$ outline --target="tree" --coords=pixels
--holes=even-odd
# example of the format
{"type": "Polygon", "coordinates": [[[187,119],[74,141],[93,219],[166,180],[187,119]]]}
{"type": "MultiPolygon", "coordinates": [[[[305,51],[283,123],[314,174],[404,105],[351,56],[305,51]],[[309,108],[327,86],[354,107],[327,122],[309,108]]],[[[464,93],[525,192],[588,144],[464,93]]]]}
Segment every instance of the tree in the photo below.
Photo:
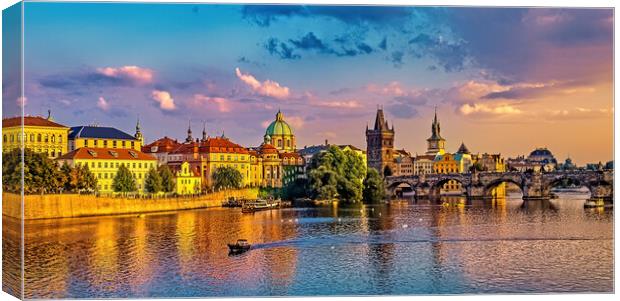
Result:
{"type": "Polygon", "coordinates": [[[307,197],[308,195],[308,181],[303,178],[298,178],[290,182],[284,186],[282,194],[284,199],[291,200],[298,198],[307,197]]]}
{"type": "Polygon", "coordinates": [[[23,173],[23,189],[25,194],[59,192],[62,185],[59,181],[58,168],[57,164],[49,158],[43,153],[38,153],[28,149],[24,149],[23,154],[20,149],[15,149],[3,154],[3,190],[16,193],[21,192],[22,186],[22,171],[23,173]]]}
{"type": "Polygon", "coordinates": [[[330,199],[337,198],[342,201],[355,203],[362,199],[362,183],[366,173],[366,167],[361,156],[351,150],[343,151],[336,146],[332,146],[324,152],[316,154],[312,159],[308,174],[308,187],[313,198],[324,199],[330,199]]]}
{"type": "Polygon", "coordinates": [[[72,178],[73,174],[73,169],[65,162],[61,167],[59,173],[59,179],[62,183],[63,191],[68,192],[74,191],[75,187],[73,184],[72,178]]]}
{"type": "Polygon", "coordinates": [[[148,172],[145,181],[145,188],[147,192],[152,193],[157,193],[163,190],[162,179],[159,173],[153,168],[151,168],[148,172]]]}
{"type": "Polygon", "coordinates": [[[136,182],[134,176],[124,164],[121,164],[117,171],[117,172],[113,180],[113,187],[115,192],[131,192],[136,191],[136,182]]]}
{"type": "Polygon", "coordinates": [[[167,193],[172,192],[175,190],[174,176],[173,174],[167,165],[163,165],[159,167],[159,173],[161,180],[162,187],[162,191],[167,193]]]}
{"type": "Polygon", "coordinates": [[[90,170],[87,164],[86,164],[80,167],[80,183],[81,183],[79,187],[81,190],[94,191],[96,190],[97,186],[97,180],[95,176],[90,170]]]}
{"type": "Polygon", "coordinates": [[[227,167],[221,167],[217,168],[213,174],[213,179],[215,189],[237,188],[241,188],[242,186],[243,177],[241,173],[235,168],[226,166],[227,167]]]}
{"type": "Polygon", "coordinates": [[[377,203],[381,201],[385,196],[385,187],[384,182],[379,173],[375,169],[371,168],[368,171],[365,179],[363,185],[364,186],[363,193],[363,198],[366,203],[377,203]]]}

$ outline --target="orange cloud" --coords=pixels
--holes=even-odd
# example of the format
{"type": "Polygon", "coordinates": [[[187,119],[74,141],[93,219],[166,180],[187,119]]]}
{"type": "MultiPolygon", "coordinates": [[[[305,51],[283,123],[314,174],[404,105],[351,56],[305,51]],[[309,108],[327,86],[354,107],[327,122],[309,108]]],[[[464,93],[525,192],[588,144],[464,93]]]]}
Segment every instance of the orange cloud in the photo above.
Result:
{"type": "Polygon", "coordinates": [[[152,93],[152,99],[159,103],[159,107],[164,110],[170,111],[176,109],[176,106],[174,100],[169,92],[165,91],[157,90],[153,90],[152,93]]]}
{"type": "Polygon", "coordinates": [[[207,96],[200,94],[195,94],[193,97],[193,101],[195,105],[206,105],[213,104],[217,106],[217,110],[220,112],[229,112],[231,111],[231,107],[228,99],[227,99],[220,97],[213,97],[207,96]]]}

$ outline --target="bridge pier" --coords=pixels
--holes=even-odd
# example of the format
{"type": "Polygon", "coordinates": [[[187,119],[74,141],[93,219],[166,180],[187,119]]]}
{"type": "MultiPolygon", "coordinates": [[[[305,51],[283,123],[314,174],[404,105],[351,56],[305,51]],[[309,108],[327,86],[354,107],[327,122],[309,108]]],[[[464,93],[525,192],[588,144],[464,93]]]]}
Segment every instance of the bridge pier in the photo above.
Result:
{"type": "Polygon", "coordinates": [[[589,208],[603,207],[613,205],[613,187],[610,185],[597,185],[591,187],[591,198],[588,199],[584,205],[584,207],[589,208]]]}

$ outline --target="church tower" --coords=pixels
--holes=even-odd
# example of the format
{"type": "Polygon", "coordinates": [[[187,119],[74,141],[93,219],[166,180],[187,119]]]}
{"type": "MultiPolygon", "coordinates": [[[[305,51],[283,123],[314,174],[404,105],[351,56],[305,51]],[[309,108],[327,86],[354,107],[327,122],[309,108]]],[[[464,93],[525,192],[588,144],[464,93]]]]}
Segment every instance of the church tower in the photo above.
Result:
{"type": "Polygon", "coordinates": [[[192,132],[191,127],[191,122],[190,120],[188,124],[187,137],[185,142],[189,143],[193,142],[192,132]]]}
{"type": "Polygon", "coordinates": [[[437,111],[435,106],[435,113],[432,125],[432,133],[431,137],[427,139],[428,145],[426,154],[428,155],[445,154],[445,139],[441,137],[440,132],[440,124],[437,118],[437,111]]]}
{"type": "Polygon", "coordinates": [[[394,125],[391,129],[385,119],[382,106],[377,109],[375,123],[373,129],[366,128],[367,150],[367,163],[369,168],[375,168],[382,175],[391,175],[394,171],[394,134],[395,136],[394,125]]]}
{"type": "Polygon", "coordinates": [[[144,145],[144,139],[142,134],[141,131],[139,117],[137,119],[136,127],[136,131],[134,135],[135,139],[136,139],[139,141],[139,145],[141,146],[144,145]]]}

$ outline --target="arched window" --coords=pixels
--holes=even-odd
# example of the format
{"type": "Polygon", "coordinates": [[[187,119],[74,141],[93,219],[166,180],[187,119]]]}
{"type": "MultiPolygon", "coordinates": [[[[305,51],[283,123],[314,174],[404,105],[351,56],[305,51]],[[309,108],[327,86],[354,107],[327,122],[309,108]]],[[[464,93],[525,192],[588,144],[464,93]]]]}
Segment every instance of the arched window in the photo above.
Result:
{"type": "Polygon", "coordinates": [[[37,136],[37,142],[41,142],[42,140],[42,136],[43,135],[39,134],[37,136]]]}
{"type": "Polygon", "coordinates": [[[34,142],[35,141],[35,137],[34,134],[30,134],[30,142],[34,142]]]}
{"type": "Polygon", "coordinates": [[[49,142],[49,138],[48,134],[45,134],[45,138],[44,142],[47,143],[49,142]]]}
{"type": "Polygon", "coordinates": [[[51,138],[51,142],[54,143],[55,143],[55,139],[56,141],[55,136],[56,135],[52,135],[51,138]]]}
{"type": "Polygon", "coordinates": [[[59,144],[60,143],[64,142],[62,141],[63,139],[62,140],[62,135],[59,135],[58,142],[59,140],[59,144]]]}
{"type": "Polygon", "coordinates": [[[12,133],[10,136],[10,142],[14,142],[14,136],[12,133]]]}

